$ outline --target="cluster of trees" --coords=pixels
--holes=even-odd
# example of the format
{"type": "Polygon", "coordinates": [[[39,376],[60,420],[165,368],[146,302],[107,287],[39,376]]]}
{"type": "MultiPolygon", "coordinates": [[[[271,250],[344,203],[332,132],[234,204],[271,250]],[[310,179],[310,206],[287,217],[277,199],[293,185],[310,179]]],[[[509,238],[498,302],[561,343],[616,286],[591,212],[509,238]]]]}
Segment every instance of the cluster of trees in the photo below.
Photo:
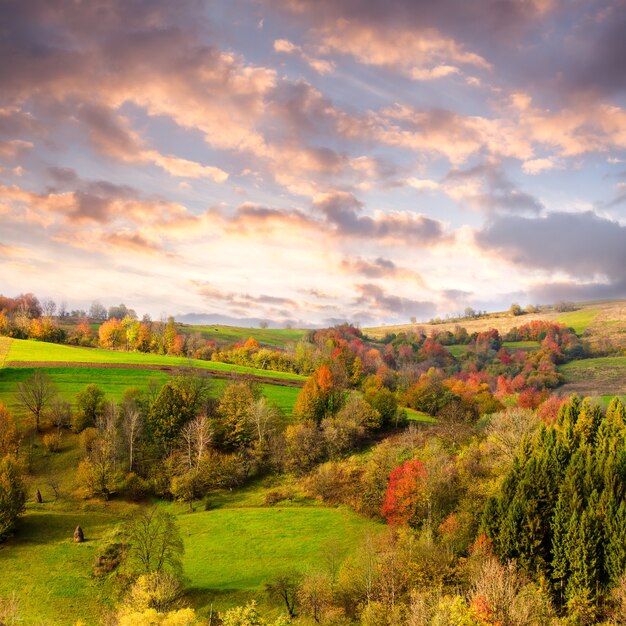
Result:
{"type": "Polygon", "coordinates": [[[526,438],[520,446],[499,493],[489,500],[481,524],[501,559],[515,559],[528,575],[542,580],[559,609],[564,609],[584,623],[596,623],[610,597],[610,590],[622,584],[626,569],[626,412],[620,400],[614,398],[604,416],[601,407],[575,397],[562,406],[555,425],[541,428],[534,436],[526,438]]]}
{"type": "MultiPolygon", "coordinates": [[[[335,577],[324,571],[315,574],[319,603],[318,614],[331,623],[339,613],[363,624],[473,624],[620,624],[626,608],[626,499],[626,413],[620,400],[613,400],[606,413],[597,405],[574,398],[567,402],[549,399],[539,410],[508,408],[473,424],[443,420],[426,430],[412,429],[393,435],[374,447],[369,455],[329,461],[313,469],[304,479],[306,492],[331,504],[345,504],[364,514],[387,521],[392,531],[367,545],[339,568],[335,577]]],[[[300,603],[300,612],[316,617],[305,602],[300,603]]],[[[294,592],[295,603],[305,595],[294,592]]]]}
{"type": "Polygon", "coordinates": [[[0,295],[0,335],[21,338],[31,338],[42,341],[46,341],[59,343],[64,341],[66,337],[65,331],[59,325],[55,316],[56,310],[56,304],[52,301],[46,300],[42,305],[33,294],[28,293],[11,298],[0,295]]]}

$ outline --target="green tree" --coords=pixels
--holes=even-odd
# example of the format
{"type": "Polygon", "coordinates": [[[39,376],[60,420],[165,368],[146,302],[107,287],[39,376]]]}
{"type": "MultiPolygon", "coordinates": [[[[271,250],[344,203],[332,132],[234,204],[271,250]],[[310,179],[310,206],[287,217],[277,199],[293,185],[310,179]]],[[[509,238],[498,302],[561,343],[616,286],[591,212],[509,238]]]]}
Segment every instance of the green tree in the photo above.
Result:
{"type": "Polygon", "coordinates": [[[86,428],[95,426],[99,418],[104,414],[105,404],[105,396],[104,392],[99,386],[94,383],[90,383],[80,392],[76,395],[76,401],[77,411],[74,413],[72,426],[74,431],[78,433],[86,428]]]}
{"type": "Polygon", "coordinates": [[[201,410],[208,391],[207,379],[198,376],[188,375],[182,375],[165,383],[149,410],[146,422],[146,426],[154,438],[169,452],[175,444],[184,425],[193,419],[201,410]]]}
{"type": "Polygon", "coordinates": [[[234,451],[243,450],[251,445],[255,432],[255,426],[253,422],[253,414],[255,402],[260,399],[260,390],[249,383],[233,383],[226,388],[219,403],[218,410],[220,425],[220,435],[222,446],[227,450],[234,451]]]}

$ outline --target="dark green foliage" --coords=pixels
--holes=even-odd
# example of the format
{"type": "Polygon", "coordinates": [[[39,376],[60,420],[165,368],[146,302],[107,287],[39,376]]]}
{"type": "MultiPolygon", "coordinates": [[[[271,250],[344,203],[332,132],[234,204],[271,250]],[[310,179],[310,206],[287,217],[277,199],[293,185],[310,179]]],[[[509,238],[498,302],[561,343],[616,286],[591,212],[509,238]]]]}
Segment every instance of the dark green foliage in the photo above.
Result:
{"type": "Polygon", "coordinates": [[[380,414],[382,425],[385,428],[394,424],[398,408],[398,403],[396,395],[388,389],[384,387],[383,388],[370,392],[365,395],[365,400],[380,414]]]}
{"type": "Polygon", "coordinates": [[[208,393],[208,385],[206,379],[197,376],[186,375],[177,377],[164,384],[155,400],[152,404],[147,416],[147,427],[153,438],[168,450],[174,445],[184,425],[194,418],[202,409],[208,393]]]}
{"type": "Polygon", "coordinates": [[[86,428],[95,426],[99,417],[103,416],[105,404],[105,394],[98,385],[91,383],[86,386],[85,389],[77,394],[76,399],[77,410],[73,417],[72,423],[72,427],[75,432],[81,432],[86,428]]]}
{"type": "Polygon", "coordinates": [[[482,526],[501,559],[516,559],[528,573],[544,580],[551,580],[554,596],[561,606],[567,605],[571,615],[594,616],[602,596],[626,571],[626,430],[623,405],[617,399],[612,402],[605,418],[600,409],[587,399],[582,402],[575,397],[561,408],[556,427],[541,429],[532,439],[523,441],[509,473],[504,480],[498,496],[488,501],[483,513],[482,526]]]}

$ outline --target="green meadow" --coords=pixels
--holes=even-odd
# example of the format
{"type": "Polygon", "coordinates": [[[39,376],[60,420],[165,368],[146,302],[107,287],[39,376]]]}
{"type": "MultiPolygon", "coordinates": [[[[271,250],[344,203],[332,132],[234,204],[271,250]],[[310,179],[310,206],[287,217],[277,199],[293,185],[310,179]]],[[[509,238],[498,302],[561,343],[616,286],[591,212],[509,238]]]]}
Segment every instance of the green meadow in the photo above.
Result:
{"type": "Polygon", "coordinates": [[[199,333],[206,339],[214,341],[218,343],[232,343],[246,340],[251,337],[255,339],[261,344],[272,346],[283,346],[290,343],[295,343],[304,337],[308,331],[300,329],[271,329],[251,328],[216,325],[181,325],[180,330],[184,333],[199,333]]]}
{"type": "Polygon", "coordinates": [[[436,423],[437,419],[426,413],[421,411],[419,411],[406,407],[404,409],[407,415],[407,419],[410,421],[426,423],[436,423]]]}
{"type": "MultiPolygon", "coordinates": [[[[95,383],[104,391],[108,399],[119,402],[125,390],[130,387],[145,389],[153,382],[160,386],[170,377],[167,373],[157,370],[59,366],[43,368],[57,387],[60,395],[69,402],[74,403],[76,394],[88,384],[95,383]]],[[[35,369],[30,367],[0,367],[0,398],[16,415],[22,410],[15,396],[16,385],[31,376],[35,369]]],[[[261,383],[262,394],[280,408],[288,418],[291,414],[300,388],[261,383]]],[[[223,379],[212,379],[209,384],[211,395],[218,397],[230,382],[223,379]]]]}
{"type": "MultiPolygon", "coordinates": [[[[327,507],[302,495],[292,478],[267,477],[235,491],[212,492],[209,507],[198,501],[192,514],[185,505],[165,502],[157,503],[176,515],[185,546],[184,566],[185,600],[205,614],[212,608],[218,612],[256,597],[265,613],[277,615],[282,608],[265,597],[264,583],[276,573],[295,567],[304,572],[322,569],[329,552],[338,560],[355,553],[367,534],[382,532],[383,526],[342,507],[327,507]],[[266,493],[286,486],[296,494],[294,498],[270,507],[265,504],[266,493]]],[[[9,597],[14,591],[20,595],[20,624],[73,624],[82,619],[87,624],[98,624],[116,605],[115,576],[99,581],[92,576],[93,558],[117,526],[139,509],[152,503],[134,504],[115,497],[108,502],[81,499],[77,490],[76,469],[81,456],[78,436],[68,431],[62,436],[60,453],[45,453],[39,435],[33,435],[28,450],[30,469],[26,481],[29,502],[14,536],[0,546],[0,597],[9,597]],[[83,528],[87,542],[74,545],[71,535],[77,524],[83,528]],[[37,488],[43,493],[43,505],[32,502],[37,488]]],[[[80,348],[30,341],[0,340],[0,358],[4,363],[23,362],[25,367],[0,366],[0,398],[19,418],[24,412],[15,399],[15,385],[31,376],[40,362],[63,398],[74,403],[76,394],[91,382],[99,385],[109,399],[119,401],[127,387],[147,388],[153,382],[161,386],[172,373],[156,368],[163,365],[189,365],[188,359],[80,348]],[[154,364],[155,369],[101,367],[97,364],[124,364],[154,364]]],[[[300,387],[261,383],[262,393],[279,407],[289,421],[300,387]]],[[[192,364],[207,369],[269,375],[268,372],[197,360],[192,364]]],[[[218,378],[210,380],[211,395],[218,396],[230,381],[218,378]]],[[[408,409],[410,420],[431,421],[430,417],[408,409]]],[[[271,376],[300,380],[298,376],[271,372],[271,376]]]]}
{"type": "MultiPolygon", "coordinates": [[[[539,345],[537,341],[512,341],[508,342],[504,341],[501,346],[506,347],[509,351],[520,350],[529,351],[538,349],[539,345]]],[[[469,350],[469,346],[464,344],[445,346],[446,349],[456,358],[460,357],[469,350]]]]}
{"type": "Polygon", "coordinates": [[[246,374],[288,380],[305,381],[305,377],[292,373],[271,371],[217,362],[162,355],[115,351],[92,348],[85,348],[27,340],[12,339],[4,361],[5,364],[13,362],[38,362],[128,364],[182,367],[194,367],[221,372],[229,372],[239,374],[246,374]]]}
{"type": "MultiPolygon", "coordinates": [[[[382,532],[382,525],[361,517],[345,508],[328,508],[305,499],[287,505],[263,506],[262,501],[268,487],[262,484],[244,490],[243,499],[256,505],[242,505],[242,495],[226,493],[215,498],[216,507],[206,512],[199,503],[197,511],[189,514],[184,506],[170,503],[160,504],[176,515],[185,547],[183,562],[186,600],[206,613],[211,605],[218,611],[243,603],[255,596],[269,611],[280,612],[280,606],[270,604],[263,591],[263,584],[277,573],[294,567],[303,572],[321,570],[330,551],[340,560],[354,553],[367,534],[382,532]]],[[[95,555],[117,525],[137,510],[138,505],[117,501],[107,503],[71,501],[51,502],[48,491],[44,490],[44,504],[29,504],[16,533],[0,550],[0,597],[10,596],[14,591],[19,593],[21,624],[71,624],[80,619],[95,625],[115,603],[114,577],[100,582],[91,575],[95,555]],[[78,524],[84,529],[86,540],[84,544],[74,544],[71,539],[74,528],[78,524]]],[[[37,477],[33,477],[32,486],[34,490],[37,477]]]]}
{"type": "Polygon", "coordinates": [[[576,311],[562,313],[557,317],[556,321],[562,323],[571,328],[578,334],[582,334],[585,330],[594,320],[600,312],[600,309],[596,308],[584,308],[576,311]]]}
{"type": "Polygon", "coordinates": [[[197,606],[215,605],[219,610],[244,601],[255,593],[263,602],[262,586],[272,575],[295,568],[304,573],[322,569],[326,552],[332,551],[340,560],[355,551],[367,532],[379,531],[382,526],[359,516],[347,509],[318,506],[278,506],[270,507],[226,508],[189,514],[180,514],[178,520],[185,544],[186,554],[184,561],[185,574],[190,581],[189,587],[190,597],[197,606]]]}

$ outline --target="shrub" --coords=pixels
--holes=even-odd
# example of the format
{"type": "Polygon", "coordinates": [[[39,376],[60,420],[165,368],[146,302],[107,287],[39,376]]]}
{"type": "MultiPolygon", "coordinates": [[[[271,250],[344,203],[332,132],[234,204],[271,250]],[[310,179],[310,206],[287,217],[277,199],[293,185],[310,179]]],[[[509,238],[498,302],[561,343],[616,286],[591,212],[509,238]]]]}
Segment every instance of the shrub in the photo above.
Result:
{"type": "Polygon", "coordinates": [[[124,539],[120,528],[116,528],[112,533],[109,539],[100,547],[96,553],[92,569],[93,573],[96,578],[101,578],[116,570],[120,565],[124,559],[128,546],[127,542],[124,539]]]}
{"type": "Polygon", "coordinates": [[[287,500],[292,500],[294,494],[288,491],[274,490],[267,493],[264,498],[264,503],[268,506],[272,506],[280,502],[287,500]]]}
{"type": "Polygon", "coordinates": [[[148,482],[144,479],[133,472],[129,472],[124,478],[121,487],[122,492],[126,495],[126,497],[135,502],[144,499],[150,490],[148,482]]]}
{"type": "Polygon", "coordinates": [[[60,450],[61,434],[60,432],[56,433],[49,433],[44,435],[42,439],[43,446],[47,452],[52,453],[58,452],[60,450]]]}

